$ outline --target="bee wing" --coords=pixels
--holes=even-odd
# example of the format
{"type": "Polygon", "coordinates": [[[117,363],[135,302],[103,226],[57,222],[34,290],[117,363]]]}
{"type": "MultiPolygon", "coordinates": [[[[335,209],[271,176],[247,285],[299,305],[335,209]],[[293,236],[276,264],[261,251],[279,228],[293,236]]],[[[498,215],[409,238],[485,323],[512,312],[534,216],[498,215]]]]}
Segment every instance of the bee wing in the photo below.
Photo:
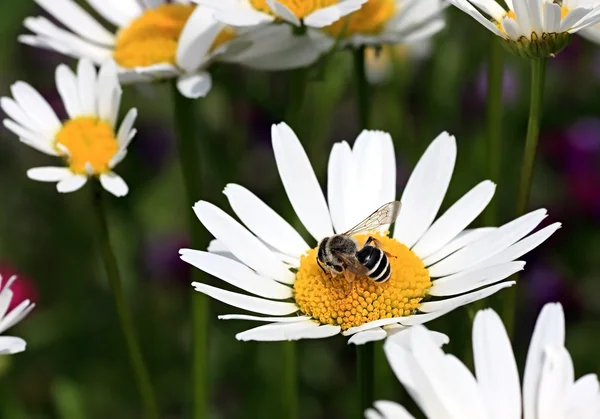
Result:
{"type": "Polygon", "coordinates": [[[344,268],[348,270],[357,275],[365,275],[368,273],[368,269],[360,263],[356,257],[352,256],[333,250],[332,252],[334,256],[343,262],[344,268]]]}
{"type": "Polygon", "coordinates": [[[383,225],[391,224],[395,222],[399,214],[401,206],[401,201],[393,201],[385,204],[356,226],[351,229],[344,234],[349,236],[363,232],[371,231],[376,229],[383,225]]]}

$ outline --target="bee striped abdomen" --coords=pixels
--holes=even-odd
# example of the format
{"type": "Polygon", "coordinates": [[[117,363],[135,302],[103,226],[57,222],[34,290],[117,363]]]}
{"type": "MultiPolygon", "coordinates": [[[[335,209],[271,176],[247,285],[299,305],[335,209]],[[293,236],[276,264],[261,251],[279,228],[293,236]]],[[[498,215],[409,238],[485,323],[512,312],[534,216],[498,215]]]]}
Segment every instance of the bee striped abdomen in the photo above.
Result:
{"type": "Polygon", "coordinates": [[[365,246],[356,254],[358,261],[366,268],[370,270],[366,273],[374,282],[382,283],[388,280],[391,275],[391,267],[388,258],[381,249],[373,246],[365,246]]]}

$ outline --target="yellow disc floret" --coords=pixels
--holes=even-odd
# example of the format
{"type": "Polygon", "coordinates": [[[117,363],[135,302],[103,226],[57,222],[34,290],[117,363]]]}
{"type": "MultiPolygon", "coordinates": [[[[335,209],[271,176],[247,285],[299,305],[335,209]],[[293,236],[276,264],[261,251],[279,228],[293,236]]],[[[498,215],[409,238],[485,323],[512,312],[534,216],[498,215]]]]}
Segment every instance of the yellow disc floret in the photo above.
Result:
{"type": "Polygon", "coordinates": [[[382,32],[385,26],[391,18],[393,18],[396,12],[396,4],[395,0],[368,0],[360,9],[341,19],[324,29],[328,33],[332,36],[337,37],[346,25],[344,36],[349,36],[357,34],[372,35],[376,35],[382,32]]]}
{"type": "MultiPolygon", "coordinates": [[[[312,13],[322,8],[333,5],[338,3],[338,0],[279,0],[279,2],[288,8],[298,19],[302,19],[312,13]]],[[[266,0],[249,0],[253,8],[259,11],[275,16],[275,15],[268,5],[266,0]]]]}
{"type": "Polygon", "coordinates": [[[66,122],[58,133],[55,138],[55,149],[61,154],[67,154],[70,170],[75,173],[80,174],[87,174],[89,168],[95,174],[100,174],[110,171],[109,163],[118,151],[119,146],[113,129],[110,124],[95,117],[77,117],[66,122]]]}
{"type": "MultiPolygon", "coordinates": [[[[302,256],[294,287],[294,298],[303,313],[312,317],[322,324],[339,325],[343,329],[360,326],[368,322],[388,318],[411,315],[418,309],[421,301],[431,286],[431,279],[422,261],[408,248],[394,239],[385,236],[375,235],[380,242],[382,249],[390,254],[391,276],[387,282],[380,284],[365,276],[358,277],[350,284],[343,275],[332,276],[329,272],[325,273],[317,266],[316,257],[317,249],[312,249],[302,256]]],[[[354,236],[362,246],[368,235],[354,236]]]]}

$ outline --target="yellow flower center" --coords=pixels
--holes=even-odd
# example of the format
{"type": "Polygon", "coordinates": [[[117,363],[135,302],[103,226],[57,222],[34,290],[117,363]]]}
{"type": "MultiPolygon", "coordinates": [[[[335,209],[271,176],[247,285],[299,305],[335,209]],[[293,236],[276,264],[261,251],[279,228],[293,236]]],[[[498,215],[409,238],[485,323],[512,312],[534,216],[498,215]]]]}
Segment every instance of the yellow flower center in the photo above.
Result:
{"type": "MultiPolygon", "coordinates": [[[[279,2],[288,8],[298,19],[302,19],[315,11],[325,7],[333,5],[338,3],[338,0],[279,0],[279,2]]],[[[250,4],[254,9],[271,15],[276,16],[268,5],[266,0],[250,0],[250,4]]]]}
{"type": "MultiPolygon", "coordinates": [[[[394,239],[381,235],[375,235],[381,243],[381,248],[390,254],[391,276],[388,281],[380,284],[365,276],[357,277],[350,285],[343,274],[332,277],[330,273],[324,273],[317,264],[316,259],[317,249],[312,249],[302,256],[294,287],[294,298],[303,313],[312,317],[322,324],[340,325],[343,330],[377,320],[387,318],[411,315],[418,309],[421,301],[431,286],[431,279],[422,261],[408,248],[394,239]]],[[[361,246],[369,236],[357,235],[356,238],[361,246]]]]}
{"type": "Polygon", "coordinates": [[[119,146],[113,129],[110,124],[95,117],[77,117],[66,122],[56,136],[55,141],[55,148],[60,154],[64,154],[64,149],[68,150],[69,154],[68,157],[69,167],[72,172],[79,174],[87,174],[87,168],[90,166],[94,174],[104,173],[110,170],[109,163],[118,151],[119,146]]]}
{"type": "MultiPolygon", "coordinates": [[[[118,34],[113,55],[116,62],[123,68],[145,67],[157,64],[169,64],[176,65],[176,56],[179,39],[186,23],[196,6],[192,5],[168,3],[146,11],[128,26],[122,29],[118,34]]],[[[213,43],[210,53],[218,47],[234,38],[236,34],[232,28],[224,28],[219,34],[213,43]]]]}
{"type": "Polygon", "coordinates": [[[340,34],[347,22],[345,36],[350,36],[356,34],[376,35],[382,31],[387,23],[396,13],[396,4],[395,0],[368,0],[360,9],[343,18],[323,29],[332,36],[336,37],[340,34]]]}

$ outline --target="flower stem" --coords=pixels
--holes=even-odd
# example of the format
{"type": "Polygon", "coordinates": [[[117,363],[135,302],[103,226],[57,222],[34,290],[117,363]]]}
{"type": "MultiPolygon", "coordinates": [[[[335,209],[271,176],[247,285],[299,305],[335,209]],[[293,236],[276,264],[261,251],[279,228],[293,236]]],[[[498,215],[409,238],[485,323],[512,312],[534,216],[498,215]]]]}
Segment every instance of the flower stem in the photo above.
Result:
{"type": "MultiPolygon", "coordinates": [[[[538,141],[544,84],[546,64],[546,59],[531,59],[531,88],[530,109],[527,133],[525,144],[521,173],[517,204],[517,216],[523,215],[527,210],[530,193],[538,141]]],[[[504,321],[509,337],[513,335],[516,306],[516,298],[517,296],[515,288],[509,288],[505,294],[504,307],[504,321]]]]}
{"type": "Polygon", "coordinates": [[[299,415],[298,404],[297,362],[296,342],[292,341],[282,343],[284,362],[284,390],[282,399],[283,401],[282,418],[291,419],[298,419],[299,415]]]}
{"type": "Polygon", "coordinates": [[[366,74],[365,51],[365,46],[360,46],[354,52],[354,63],[357,88],[357,97],[360,121],[362,130],[369,128],[370,119],[369,98],[369,87],[367,83],[366,74]]]}
{"type": "Polygon", "coordinates": [[[117,262],[110,240],[107,218],[102,200],[102,187],[94,181],[92,202],[97,226],[101,255],[104,263],[111,290],[113,294],[118,315],[128,350],[130,359],[135,375],[139,391],[141,395],[147,418],[152,419],[159,419],[159,414],[148,370],[144,362],[135,331],[132,318],[126,303],[117,262]]]}
{"type": "Polygon", "coordinates": [[[364,416],[364,411],[372,406],[374,397],[374,343],[367,343],[363,345],[357,345],[357,376],[359,409],[357,417],[362,419],[364,416]]]}
{"type": "MultiPolygon", "coordinates": [[[[498,182],[500,178],[502,155],[502,127],[503,109],[502,105],[503,71],[502,46],[499,40],[494,36],[490,48],[487,79],[487,106],[486,115],[487,125],[488,155],[489,177],[493,182],[498,182]]],[[[485,214],[486,221],[486,225],[496,225],[498,222],[497,216],[498,206],[497,200],[490,203],[485,214]]]]}
{"type": "MultiPolygon", "coordinates": [[[[184,97],[179,93],[175,81],[172,86],[174,110],[175,128],[178,140],[180,162],[186,194],[186,203],[192,248],[202,249],[206,246],[204,234],[200,223],[195,217],[192,207],[202,194],[202,175],[199,156],[198,143],[194,111],[194,101],[184,97]]],[[[208,345],[208,299],[202,293],[192,292],[192,385],[193,419],[204,419],[208,417],[208,381],[207,377],[208,345]]],[[[199,269],[192,269],[193,281],[203,282],[204,276],[199,269]]]]}

